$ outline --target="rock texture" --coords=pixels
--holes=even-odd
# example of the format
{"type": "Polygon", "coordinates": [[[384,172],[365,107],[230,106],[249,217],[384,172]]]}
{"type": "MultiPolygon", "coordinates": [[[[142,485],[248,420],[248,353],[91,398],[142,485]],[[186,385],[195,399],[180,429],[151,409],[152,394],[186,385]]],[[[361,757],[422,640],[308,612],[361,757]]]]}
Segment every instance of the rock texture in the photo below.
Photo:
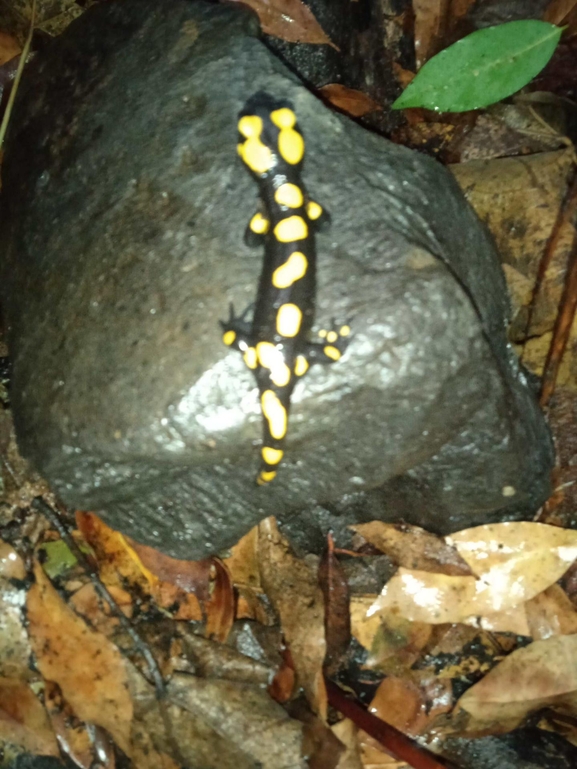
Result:
{"type": "Polygon", "coordinates": [[[495,249],[449,173],[432,160],[391,144],[322,106],[255,36],[255,18],[235,8],[174,0],[169,9],[154,0],[125,0],[94,6],[34,61],[25,74],[6,148],[1,209],[1,288],[13,365],[12,401],[20,447],[69,506],[99,511],[111,525],[174,556],[196,558],[231,545],[262,517],[274,513],[297,544],[316,550],[329,526],[341,533],[349,523],[375,518],[408,520],[442,532],[482,522],[529,515],[547,497],[552,454],[550,439],[533,394],[506,343],[507,294],[495,249]],[[232,299],[239,309],[252,302],[263,254],[245,248],[241,237],[255,205],[256,188],[236,157],[236,115],[248,96],[260,88],[293,101],[307,140],[306,183],[312,195],[332,212],[333,227],[319,238],[317,324],[353,317],[354,337],[343,360],[331,367],[312,369],[295,391],[285,462],[276,481],[263,489],[254,485],[261,425],[254,382],[238,354],[222,345],[218,323],[232,299]]]}

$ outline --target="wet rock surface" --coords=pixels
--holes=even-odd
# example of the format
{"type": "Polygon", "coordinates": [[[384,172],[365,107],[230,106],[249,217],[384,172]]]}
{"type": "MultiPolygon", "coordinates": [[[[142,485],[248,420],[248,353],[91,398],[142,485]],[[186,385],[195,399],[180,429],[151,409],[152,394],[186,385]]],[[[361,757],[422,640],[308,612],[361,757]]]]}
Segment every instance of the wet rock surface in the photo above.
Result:
{"type": "Polygon", "coordinates": [[[506,344],[507,294],[496,252],[450,174],[434,161],[389,143],[321,105],[256,37],[253,16],[224,6],[174,1],[170,10],[151,0],[125,0],[91,8],[30,65],[23,82],[6,147],[1,214],[1,290],[13,365],[12,399],[19,445],[69,506],[99,511],[109,524],[176,557],[197,558],[229,546],[264,516],[274,513],[296,543],[307,549],[320,549],[327,527],[344,536],[347,524],[376,518],[409,521],[443,532],[495,519],[527,517],[547,496],[552,455],[550,437],[533,395],[506,344]],[[316,242],[319,255],[316,329],[336,318],[353,320],[354,337],[344,358],[334,366],[313,368],[294,393],[285,461],[274,484],[255,487],[262,424],[254,382],[238,354],[222,345],[219,324],[232,300],[239,310],[253,301],[263,254],[244,246],[241,238],[256,201],[256,187],[236,157],[236,115],[249,95],[261,89],[293,101],[308,144],[304,175],[308,191],[331,212],[333,224],[316,242]]]}

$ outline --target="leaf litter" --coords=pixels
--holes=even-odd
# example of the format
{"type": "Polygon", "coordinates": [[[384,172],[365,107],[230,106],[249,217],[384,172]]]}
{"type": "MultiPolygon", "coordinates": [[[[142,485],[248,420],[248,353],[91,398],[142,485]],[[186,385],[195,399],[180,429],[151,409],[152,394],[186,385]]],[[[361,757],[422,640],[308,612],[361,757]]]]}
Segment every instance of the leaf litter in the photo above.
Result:
{"type": "MultiPolygon", "coordinates": [[[[80,766],[89,767],[97,755],[109,767],[114,766],[114,745],[137,767],[177,767],[187,763],[209,767],[304,766],[351,768],[403,765],[350,719],[329,714],[324,676],[327,670],[368,693],[371,712],[411,736],[427,740],[449,734],[494,734],[514,728],[544,707],[561,719],[574,717],[576,682],[572,667],[577,619],[569,577],[561,579],[575,558],[573,533],[541,524],[511,524],[473,529],[443,539],[415,527],[391,526],[376,522],[355,527],[356,550],[343,555],[331,547],[323,561],[295,557],[273,519],[267,519],[234,547],[230,558],[196,563],[171,559],[111,531],[92,513],[78,514],[76,540],[82,543],[121,613],[128,617],[158,658],[166,684],[166,699],[161,701],[121,624],[62,541],[36,515],[26,521],[31,537],[15,537],[0,550],[2,620],[0,624],[0,702],[19,702],[0,711],[0,739],[5,749],[58,755],[58,746],[80,766]],[[344,575],[340,564],[361,553],[364,560],[388,558],[399,570],[386,584],[376,582],[360,593],[344,575]],[[338,747],[327,737],[327,718],[338,747]],[[387,555],[371,555],[370,546],[387,555]],[[307,701],[293,699],[301,690],[307,701]]],[[[262,28],[289,41],[333,45],[305,5],[257,1],[262,28]]],[[[422,58],[429,58],[443,37],[442,4],[431,0],[416,2],[422,58]]],[[[338,87],[328,87],[325,96],[346,112],[360,116],[382,108],[367,96],[338,87]]],[[[40,14],[46,29],[53,31],[79,13],[77,4],[61,3],[53,14],[40,14]]],[[[573,24],[575,3],[551,2],[549,22],[573,24]]],[[[7,61],[23,35],[3,38],[7,61]]],[[[46,490],[31,483],[20,505],[46,490]]],[[[466,13],[470,2],[454,3],[454,19],[466,13]]]]}

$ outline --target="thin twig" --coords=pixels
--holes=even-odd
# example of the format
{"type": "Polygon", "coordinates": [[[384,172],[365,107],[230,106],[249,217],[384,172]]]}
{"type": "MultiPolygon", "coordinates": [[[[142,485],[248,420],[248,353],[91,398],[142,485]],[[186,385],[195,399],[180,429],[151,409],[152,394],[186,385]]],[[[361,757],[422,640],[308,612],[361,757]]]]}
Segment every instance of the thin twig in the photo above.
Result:
{"type": "Polygon", "coordinates": [[[98,594],[107,603],[115,617],[119,620],[123,628],[130,637],[138,651],[144,659],[149,670],[150,677],[154,684],[158,699],[163,699],[166,694],[166,687],[159,666],[148,645],[143,641],[101,580],[98,574],[74,540],[57,512],[41,497],[35,497],[31,504],[33,508],[45,515],[74,555],[78,562],[89,576],[98,594]]]}
{"type": "Polygon", "coordinates": [[[17,92],[24,67],[29,53],[34,30],[36,11],[36,0],[33,0],[29,31],[22,51],[20,55],[20,59],[4,115],[0,127],[0,148],[2,147],[4,138],[6,133],[17,92]]]}
{"type": "Polygon", "coordinates": [[[346,696],[336,684],[329,680],[325,679],[329,704],[344,715],[352,720],[356,725],[382,744],[389,753],[399,760],[404,761],[416,769],[447,769],[447,764],[441,762],[429,751],[423,748],[394,727],[378,718],[356,702],[346,696]]]}

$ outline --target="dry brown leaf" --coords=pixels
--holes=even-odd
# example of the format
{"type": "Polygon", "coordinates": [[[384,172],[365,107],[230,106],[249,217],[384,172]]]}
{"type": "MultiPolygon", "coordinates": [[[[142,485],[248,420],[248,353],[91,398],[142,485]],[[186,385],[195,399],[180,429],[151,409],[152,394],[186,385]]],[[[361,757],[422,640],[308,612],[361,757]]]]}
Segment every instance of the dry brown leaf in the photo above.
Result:
{"type": "Polygon", "coordinates": [[[530,634],[536,640],[542,640],[554,635],[569,635],[577,633],[577,611],[568,597],[561,587],[555,584],[529,601],[525,606],[530,634]]]}
{"type": "Polygon", "coordinates": [[[450,681],[433,678],[428,673],[424,673],[420,682],[404,677],[389,676],[381,682],[369,707],[370,712],[409,736],[415,737],[423,733],[429,725],[438,715],[449,712],[453,707],[452,686],[450,681]]]}
{"type": "Polygon", "coordinates": [[[28,593],[27,606],[30,639],[39,670],[46,679],[58,683],[66,700],[78,717],[85,721],[101,726],[109,732],[122,750],[129,755],[130,741],[130,724],[132,717],[132,703],[127,689],[128,683],[123,659],[117,648],[111,644],[103,634],[93,631],[65,604],[44,573],[37,561],[33,569],[36,581],[28,593]]]}
{"type": "Polygon", "coordinates": [[[16,39],[11,35],[5,32],[0,31],[0,66],[11,60],[11,59],[20,54],[21,50],[21,47],[16,39]]]}
{"type": "Polygon", "coordinates": [[[413,0],[413,8],[415,16],[414,29],[414,40],[417,70],[421,68],[426,61],[438,52],[445,32],[449,0],[413,0]]]}
{"type": "Polygon", "coordinates": [[[19,747],[30,753],[44,755],[56,756],[60,755],[56,738],[45,709],[28,685],[20,680],[9,678],[0,678],[0,740],[19,747]]]}
{"type": "Polygon", "coordinates": [[[354,117],[360,117],[376,111],[382,111],[383,107],[377,102],[366,94],[361,91],[349,88],[339,83],[332,83],[321,87],[318,92],[336,108],[354,117]]]}
{"type": "Polygon", "coordinates": [[[432,635],[432,626],[427,623],[412,622],[394,612],[379,612],[367,617],[368,610],[375,601],[376,596],[353,596],[351,600],[351,610],[352,632],[359,643],[371,653],[365,664],[371,668],[383,669],[388,661],[394,658],[395,664],[408,668],[414,663],[432,635]]]}
{"type": "Polygon", "coordinates": [[[299,0],[230,0],[234,2],[240,2],[251,7],[258,15],[263,32],[292,43],[325,44],[329,45],[339,51],[338,47],[332,42],[324,32],[309,8],[299,0]]]}
{"type": "Polygon", "coordinates": [[[63,699],[59,687],[54,682],[46,682],[44,692],[44,700],[54,732],[56,733],[61,750],[79,767],[90,769],[95,760],[93,741],[88,732],[86,725],[77,719],[68,704],[63,699]]]}
{"type": "Polygon", "coordinates": [[[316,573],[302,560],[294,556],[287,541],[281,536],[274,518],[266,518],[259,526],[259,561],[262,584],[266,594],[280,616],[282,630],[290,649],[299,685],[303,687],[311,708],[325,721],[327,711],[327,699],[322,668],[326,651],[324,623],[324,604],[316,573]]]}
{"type": "Polygon", "coordinates": [[[29,663],[31,651],[29,640],[24,624],[23,611],[26,599],[26,594],[24,590],[16,587],[7,580],[0,578],[0,676],[8,678],[16,678],[24,681],[33,678],[29,663]]]}
{"type": "Polygon", "coordinates": [[[260,575],[257,558],[258,538],[258,527],[255,526],[244,536],[239,541],[231,550],[230,556],[223,561],[227,567],[234,585],[249,588],[255,590],[260,590],[260,575]]]}
{"type": "Polygon", "coordinates": [[[261,687],[212,679],[207,679],[175,674],[168,685],[168,696],[170,700],[204,720],[210,727],[236,747],[240,759],[250,758],[265,769],[305,769],[306,762],[302,755],[302,725],[289,717],[283,708],[272,700],[261,687]]]}
{"type": "Polygon", "coordinates": [[[545,706],[563,705],[564,711],[577,712],[577,669],[575,662],[577,651],[577,635],[566,635],[535,642],[513,652],[463,695],[458,702],[455,717],[459,717],[459,708],[465,711],[472,717],[467,726],[469,732],[490,729],[492,733],[508,731],[519,725],[527,715],[545,706]]]}
{"type": "Polygon", "coordinates": [[[373,521],[369,523],[355,525],[349,527],[371,544],[386,554],[397,564],[408,569],[414,569],[452,575],[471,575],[471,570],[458,554],[455,548],[447,544],[444,539],[428,532],[419,527],[406,524],[395,524],[378,521],[373,521]]]}
{"type": "Polygon", "coordinates": [[[577,9],[577,0],[551,0],[543,16],[543,20],[553,24],[560,25],[569,24],[569,32],[575,31],[575,23],[577,20],[574,16],[577,9]]]}
{"type": "Polygon", "coordinates": [[[234,591],[230,575],[224,563],[218,557],[213,557],[212,562],[215,576],[212,594],[209,601],[205,603],[206,618],[206,636],[222,643],[226,642],[235,618],[235,606],[234,591]]]}
{"type": "Polygon", "coordinates": [[[330,677],[335,675],[344,659],[349,647],[351,636],[351,622],[349,602],[349,591],[346,576],[337,556],[335,555],[332,537],[329,537],[329,547],[321,559],[318,572],[318,581],[323,594],[325,609],[325,629],[326,641],[325,674],[330,677]]]}
{"type": "Polygon", "coordinates": [[[347,717],[331,727],[332,731],[345,747],[345,751],[340,758],[339,762],[336,769],[363,769],[361,758],[360,747],[358,737],[358,729],[352,720],[347,717]]]}

